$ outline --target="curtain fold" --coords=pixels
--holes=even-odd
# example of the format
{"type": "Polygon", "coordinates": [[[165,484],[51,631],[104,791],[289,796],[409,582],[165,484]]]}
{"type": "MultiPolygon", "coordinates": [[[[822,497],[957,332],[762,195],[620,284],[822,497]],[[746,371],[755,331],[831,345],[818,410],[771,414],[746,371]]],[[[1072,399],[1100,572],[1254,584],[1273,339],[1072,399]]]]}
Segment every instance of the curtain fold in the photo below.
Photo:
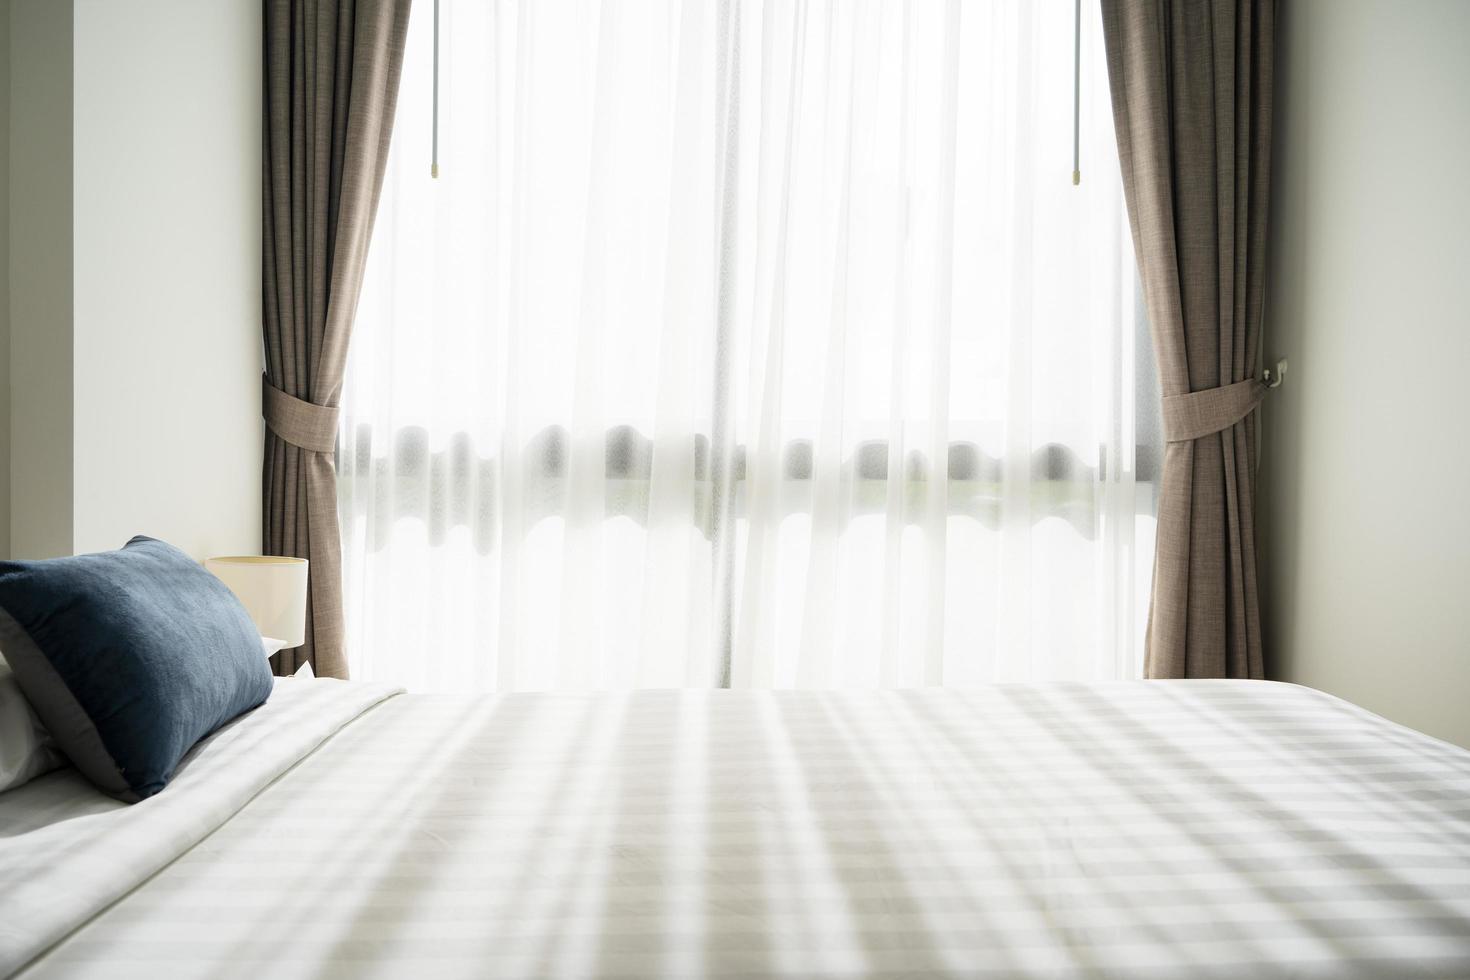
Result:
{"type": "Polygon", "coordinates": [[[1217,0],[1176,4],[1165,0],[1102,0],[1103,29],[1119,154],[1132,233],[1151,324],[1165,410],[1166,442],[1159,507],[1153,591],[1146,644],[1146,671],[1149,677],[1263,677],[1257,586],[1254,483],[1257,447],[1251,411],[1262,395],[1256,376],[1264,287],[1272,122],[1274,3],[1270,0],[1217,0]]]}
{"type": "Polygon", "coordinates": [[[264,7],[263,324],[266,366],[263,411],[267,423],[263,463],[263,548],[266,553],[308,558],[310,565],[307,641],[301,648],[281,652],[272,660],[278,673],[289,674],[308,661],[318,676],[346,677],[347,665],[343,649],[341,566],[334,457],[319,438],[323,423],[334,429],[350,337],[388,153],[411,0],[267,0],[264,7]]]}

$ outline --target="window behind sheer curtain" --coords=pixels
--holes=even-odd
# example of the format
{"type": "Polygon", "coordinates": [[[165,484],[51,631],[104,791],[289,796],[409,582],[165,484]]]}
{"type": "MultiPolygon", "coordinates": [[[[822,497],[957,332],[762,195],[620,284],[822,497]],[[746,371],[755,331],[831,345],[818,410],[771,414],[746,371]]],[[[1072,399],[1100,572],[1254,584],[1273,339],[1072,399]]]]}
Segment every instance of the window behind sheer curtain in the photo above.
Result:
{"type": "Polygon", "coordinates": [[[1153,545],[1153,478],[1159,454],[1152,372],[1121,192],[1096,7],[1085,4],[1081,77],[1081,186],[1072,186],[1073,4],[1055,0],[946,3],[775,0],[600,3],[443,2],[440,179],[429,178],[432,8],[416,6],[392,151],[351,353],[338,457],[350,663],[355,676],[448,690],[657,686],[878,686],[1138,675],[1153,545]]]}

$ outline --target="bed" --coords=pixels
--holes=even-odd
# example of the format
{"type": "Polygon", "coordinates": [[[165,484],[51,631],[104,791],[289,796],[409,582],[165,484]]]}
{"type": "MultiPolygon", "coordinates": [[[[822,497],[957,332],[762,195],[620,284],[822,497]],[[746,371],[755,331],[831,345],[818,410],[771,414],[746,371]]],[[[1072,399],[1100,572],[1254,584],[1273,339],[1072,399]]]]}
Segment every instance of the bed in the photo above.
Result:
{"type": "Polygon", "coordinates": [[[1311,689],[1261,681],[1132,682],[870,692],[655,692],[466,698],[412,695],[365,683],[279,680],[271,700],[195,747],[166,791],[131,807],[108,799],[67,769],[0,796],[0,975],[51,977],[1253,977],[1470,977],[1470,754],[1311,689]]]}

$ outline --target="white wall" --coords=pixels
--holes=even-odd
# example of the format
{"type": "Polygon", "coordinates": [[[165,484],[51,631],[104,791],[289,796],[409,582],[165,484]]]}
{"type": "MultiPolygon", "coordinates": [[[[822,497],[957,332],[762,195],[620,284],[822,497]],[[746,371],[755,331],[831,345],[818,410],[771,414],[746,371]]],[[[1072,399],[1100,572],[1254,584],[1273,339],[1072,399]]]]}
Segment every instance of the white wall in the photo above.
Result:
{"type": "Polygon", "coordinates": [[[10,508],[10,386],[9,236],[9,220],[10,34],[10,2],[0,2],[0,559],[10,557],[10,530],[8,517],[10,508]]]}
{"type": "Polygon", "coordinates": [[[72,228],[72,115],[71,94],[73,17],[70,4],[46,0],[13,0],[10,13],[9,210],[10,356],[10,547],[14,557],[51,557],[72,552],[72,228]]]}
{"type": "Polygon", "coordinates": [[[137,532],[167,539],[196,556],[257,551],[260,545],[261,12],[256,0],[74,0],[13,0],[11,129],[12,487],[10,522],[15,554],[30,557],[117,548],[137,532]]]}
{"type": "Polygon", "coordinates": [[[1289,380],[1266,404],[1261,479],[1265,638],[1270,676],[1322,688],[1411,726],[1470,747],[1470,381],[1470,4],[1460,0],[1290,0],[1282,4],[1272,263],[1265,344],[1268,359],[1290,354],[1289,380]]]}

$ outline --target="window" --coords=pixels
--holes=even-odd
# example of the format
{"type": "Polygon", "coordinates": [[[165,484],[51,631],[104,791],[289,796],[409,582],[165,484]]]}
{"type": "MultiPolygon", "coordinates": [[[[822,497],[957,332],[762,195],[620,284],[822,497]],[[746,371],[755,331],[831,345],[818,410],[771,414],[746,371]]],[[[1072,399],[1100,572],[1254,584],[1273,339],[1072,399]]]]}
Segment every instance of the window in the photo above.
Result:
{"type": "Polygon", "coordinates": [[[432,6],[414,10],[391,156],[349,363],[338,460],[350,657],[355,676],[454,690],[660,686],[878,686],[1138,675],[1152,553],[1157,401],[1120,185],[1096,9],[1084,11],[1080,81],[1081,184],[1073,187],[1073,4],[1064,2],[906,3],[900,1],[443,2],[439,179],[432,179],[432,6]]]}

